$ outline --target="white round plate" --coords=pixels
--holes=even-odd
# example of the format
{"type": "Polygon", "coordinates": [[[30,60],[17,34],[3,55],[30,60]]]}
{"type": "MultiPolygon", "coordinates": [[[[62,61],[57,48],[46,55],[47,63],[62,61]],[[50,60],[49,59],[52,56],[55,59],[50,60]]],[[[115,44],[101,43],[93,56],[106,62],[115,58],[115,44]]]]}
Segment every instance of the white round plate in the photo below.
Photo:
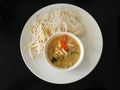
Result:
{"type": "Polygon", "coordinates": [[[61,84],[65,84],[74,82],[79,80],[86,76],[94,69],[98,62],[100,58],[102,52],[103,46],[103,41],[101,32],[99,27],[97,23],[91,15],[87,12],[81,8],[70,4],[54,4],[45,7],[39,10],[34,14],[32,15],[25,25],[22,32],[20,40],[20,48],[23,59],[25,63],[32,73],[34,74],[41,79],[48,82],[52,83],[61,84]],[[81,22],[85,30],[85,34],[81,39],[83,43],[85,50],[85,54],[84,59],[80,65],[79,66],[79,67],[72,71],[68,72],[63,72],[55,71],[49,67],[44,59],[45,58],[39,58],[36,60],[32,60],[29,55],[27,51],[24,50],[25,46],[30,42],[31,38],[31,34],[29,33],[29,29],[30,31],[32,25],[31,25],[35,20],[35,19],[38,14],[42,14],[41,15],[47,12],[49,12],[58,9],[63,9],[61,8],[66,9],[70,9],[76,12],[80,15],[81,18],[81,22]]]}

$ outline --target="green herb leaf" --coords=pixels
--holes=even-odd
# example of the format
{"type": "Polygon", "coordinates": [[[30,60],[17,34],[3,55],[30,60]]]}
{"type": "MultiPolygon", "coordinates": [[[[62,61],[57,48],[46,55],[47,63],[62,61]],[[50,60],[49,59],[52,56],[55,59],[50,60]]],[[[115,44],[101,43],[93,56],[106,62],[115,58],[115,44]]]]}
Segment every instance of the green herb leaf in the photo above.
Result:
{"type": "Polygon", "coordinates": [[[51,62],[53,63],[57,61],[58,60],[54,57],[52,57],[51,62]]]}

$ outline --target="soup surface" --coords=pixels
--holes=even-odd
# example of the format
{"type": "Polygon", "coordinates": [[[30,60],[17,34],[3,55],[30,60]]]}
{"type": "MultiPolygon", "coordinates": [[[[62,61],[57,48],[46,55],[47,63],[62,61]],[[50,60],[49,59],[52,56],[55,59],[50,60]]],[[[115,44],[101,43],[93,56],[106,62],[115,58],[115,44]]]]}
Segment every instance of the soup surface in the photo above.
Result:
{"type": "Polygon", "coordinates": [[[47,50],[47,54],[49,59],[51,63],[57,67],[62,68],[68,68],[75,64],[79,58],[80,56],[80,49],[79,45],[76,40],[74,40],[71,36],[67,35],[62,35],[55,37],[49,44],[47,50]]]}

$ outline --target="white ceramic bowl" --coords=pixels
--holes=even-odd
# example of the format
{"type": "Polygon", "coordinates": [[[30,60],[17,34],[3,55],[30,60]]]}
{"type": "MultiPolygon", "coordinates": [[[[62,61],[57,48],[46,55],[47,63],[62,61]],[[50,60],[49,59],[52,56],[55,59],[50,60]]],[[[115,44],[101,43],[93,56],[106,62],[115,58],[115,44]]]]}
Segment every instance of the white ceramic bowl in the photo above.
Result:
{"type": "Polygon", "coordinates": [[[74,69],[78,66],[79,66],[83,59],[84,55],[84,49],[83,45],[81,41],[78,37],[71,33],[67,32],[59,32],[57,33],[56,33],[50,37],[50,38],[46,43],[44,51],[44,57],[50,67],[51,67],[55,70],[62,71],[70,71],[74,69]],[[57,67],[51,63],[51,62],[48,57],[47,52],[49,43],[56,37],[63,35],[65,34],[68,35],[77,41],[79,45],[81,51],[80,56],[76,63],[72,66],[68,68],[61,68],[57,67]]]}

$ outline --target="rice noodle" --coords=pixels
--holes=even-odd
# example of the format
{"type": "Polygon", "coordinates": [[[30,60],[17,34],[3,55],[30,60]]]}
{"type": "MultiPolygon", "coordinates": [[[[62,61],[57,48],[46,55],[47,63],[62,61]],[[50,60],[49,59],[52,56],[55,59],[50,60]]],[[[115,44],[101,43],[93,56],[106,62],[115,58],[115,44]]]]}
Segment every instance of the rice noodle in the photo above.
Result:
{"type": "Polygon", "coordinates": [[[32,25],[33,27],[31,31],[32,39],[28,46],[29,50],[29,54],[32,59],[36,59],[38,56],[39,55],[43,53],[44,47],[44,46],[46,42],[49,38],[52,35],[57,32],[70,32],[78,36],[81,36],[84,32],[84,31],[80,22],[80,20],[76,13],[68,9],[58,9],[60,10],[56,10],[45,14],[41,16],[42,15],[37,15],[36,18],[36,20],[34,24],[32,25]]]}

